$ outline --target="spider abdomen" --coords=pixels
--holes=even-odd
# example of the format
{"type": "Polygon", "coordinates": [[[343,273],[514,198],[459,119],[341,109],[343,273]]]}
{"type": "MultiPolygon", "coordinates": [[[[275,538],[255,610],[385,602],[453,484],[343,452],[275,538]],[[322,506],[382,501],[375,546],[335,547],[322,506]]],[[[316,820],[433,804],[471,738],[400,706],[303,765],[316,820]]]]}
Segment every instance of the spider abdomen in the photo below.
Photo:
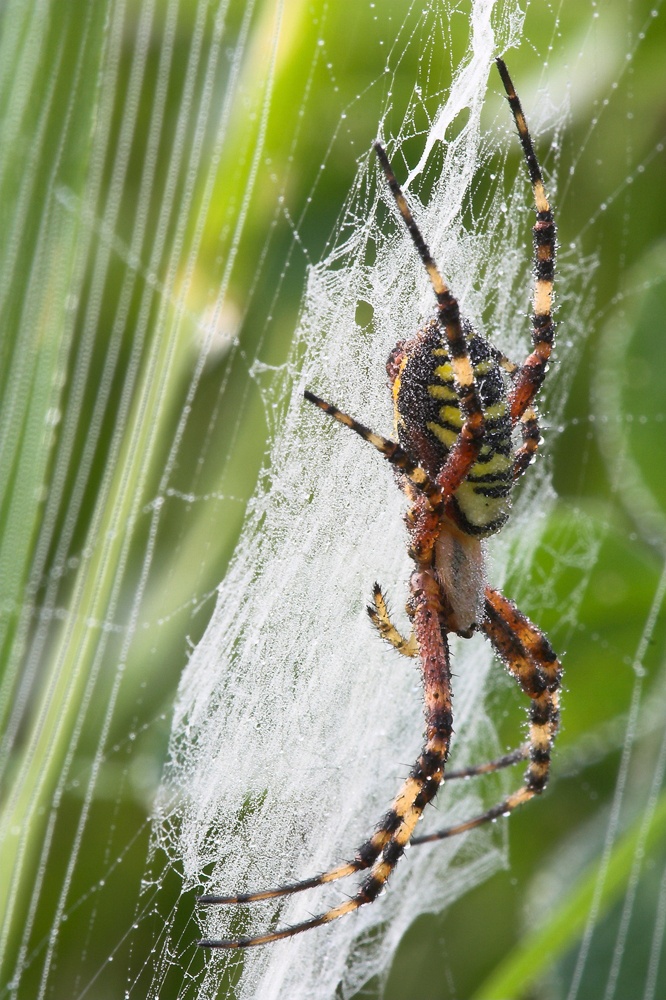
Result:
{"type": "MultiPolygon", "coordinates": [[[[387,367],[393,391],[397,432],[402,447],[435,480],[460,432],[464,422],[445,337],[437,320],[433,319],[412,337],[396,346],[389,359],[387,367]]],[[[467,534],[483,538],[499,530],[508,518],[510,494],[513,483],[513,459],[512,428],[507,393],[507,380],[488,342],[463,321],[463,329],[484,416],[484,432],[479,455],[453,498],[452,512],[458,527],[467,534]]]]}

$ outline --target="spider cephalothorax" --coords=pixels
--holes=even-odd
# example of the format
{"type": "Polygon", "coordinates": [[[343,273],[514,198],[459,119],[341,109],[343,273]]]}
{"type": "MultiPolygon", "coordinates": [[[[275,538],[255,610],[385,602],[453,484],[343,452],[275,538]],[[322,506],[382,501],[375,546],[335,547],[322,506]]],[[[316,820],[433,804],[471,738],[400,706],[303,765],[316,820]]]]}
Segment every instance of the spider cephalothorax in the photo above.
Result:
{"type": "Polygon", "coordinates": [[[420,754],[388,811],[352,861],[313,878],[269,890],[225,896],[200,896],[200,904],[236,904],[280,897],[340,879],[355,872],[367,871],[354,896],[308,921],[250,938],[199,941],[209,948],[242,948],[276,941],[332,921],[376,899],[407,846],[452,837],[508,813],[542,791],[548,779],[552,743],[557,730],[561,667],[547,639],[506,597],[486,585],[483,539],[500,529],[508,518],[511,489],[534,457],[540,438],[533,401],[544,379],[553,344],[552,299],[556,237],[554,222],[527,126],[504,62],[496,61],[520,137],[535,198],[534,255],[535,282],[532,321],[532,351],[521,366],[510,361],[465,321],[422,237],[381,144],[374,147],[398,209],[431,280],[438,308],[434,317],[417,332],[396,344],[387,362],[398,442],[384,438],[307,390],[304,397],[378,449],[393,466],[409,504],[405,518],[413,562],[408,609],[413,631],[407,639],[392,624],[381,588],[376,584],[368,614],[381,636],[402,654],[419,659],[424,690],[426,737],[420,754]],[[524,784],[485,813],[430,835],[414,837],[415,826],[443,781],[453,730],[449,633],[467,637],[481,630],[530,701],[529,743],[497,760],[445,775],[447,780],[489,773],[528,758],[524,784]],[[514,445],[513,428],[520,428],[521,443],[514,445]]]}

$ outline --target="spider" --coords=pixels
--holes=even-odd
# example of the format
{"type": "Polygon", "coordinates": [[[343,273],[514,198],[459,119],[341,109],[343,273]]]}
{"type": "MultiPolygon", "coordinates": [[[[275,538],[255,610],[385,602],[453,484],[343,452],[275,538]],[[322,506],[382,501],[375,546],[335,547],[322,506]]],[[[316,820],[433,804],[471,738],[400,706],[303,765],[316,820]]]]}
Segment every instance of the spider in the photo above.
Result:
{"type": "Polygon", "coordinates": [[[269,943],[327,924],[377,899],[408,845],[444,839],[506,815],[544,790],[549,776],[551,749],[558,726],[561,666],[546,637],[505,596],[485,584],[484,539],[499,530],[507,520],[512,487],[533,460],[541,439],[533,402],[545,378],[554,339],[552,304],[556,231],[542,176],[522,110],[504,61],[495,60],[518,131],[535,200],[532,350],[522,365],[512,363],[460,316],[458,303],[444,281],[417,226],[381,143],[375,143],[375,151],[399,212],[430,279],[438,305],[434,317],[413,335],[398,342],[388,358],[387,370],[393,398],[398,442],[384,438],[307,390],[305,398],[375,447],[394,467],[398,484],[410,502],[405,518],[413,567],[407,609],[413,631],[406,640],[392,623],[382,589],[376,584],[368,613],[380,636],[403,655],[420,659],[425,703],[425,739],[420,755],[371,837],[357,851],[354,859],[313,878],[267,890],[230,896],[204,895],[197,900],[201,905],[237,904],[286,896],[360,872],[367,872],[353,897],[303,922],[254,937],[198,941],[205,948],[239,949],[269,943]],[[415,826],[443,783],[452,734],[452,699],[448,634],[468,637],[481,630],[529,700],[529,743],[497,760],[446,775],[446,779],[490,773],[527,758],[524,785],[482,814],[429,835],[414,837],[415,826]],[[512,441],[515,427],[519,427],[520,443],[512,441]]]}

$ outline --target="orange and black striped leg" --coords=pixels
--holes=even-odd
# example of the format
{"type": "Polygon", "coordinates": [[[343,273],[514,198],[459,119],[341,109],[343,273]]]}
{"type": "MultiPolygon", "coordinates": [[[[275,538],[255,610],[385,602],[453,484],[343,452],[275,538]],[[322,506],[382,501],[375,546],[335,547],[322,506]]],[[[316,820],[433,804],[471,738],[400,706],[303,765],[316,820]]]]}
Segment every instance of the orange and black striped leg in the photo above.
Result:
{"type": "Polygon", "coordinates": [[[367,611],[372,623],[379,633],[382,639],[386,641],[401,654],[408,657],[415,657],[418,653],[418,646],[413,629],[410,635],[409,639],[405,639],[391,620],[387,604],[380,586],[376,583],[373,589],[373,603],[368,605],[367,611]]]}
{"type": "Polygon", "coordinates": [[[511,399],[511,414],[514,422],[521,418],[534,399],[544,380],[554,341],[554,327],[552,315],[553,286],[556,250],[556,230],[540,167],[534,149],[522,108],[505,64],[499,57],[496,61],[518,131],[534,194],[537,217],[533,232],[535,285],[533,300],[532,332],[533,350],[517,373],[511,399]]]}
{"type": "MultiPolygon", "coordinates": [[[[434,483],[420,466],[412,460],[398,443],[375,433],[355,419],[306,389],[303,397],[318,407],[324,412],[371,444],[417,489],[421,499],[427,498],[427,511],[421,507],[417,516],[423,524],[414,529],[408,525],[413,534],[423,542],[426,538],[434,544],[433,532],[425,529],[425,520],[434,530],[439,528],[438,512],[444,507],[467,476],[478,455],[484,429],[484,419],[482,411],[466,420],[455,443],[448,453],[447,458],[434,483]]],[[[412,555],[419,564],[429,563],[429,555],[424,555],[424,551],[413,546],[412,555]]],[[[477,391],[473,385],[472,391],[475,396],[477,391]]]]}
{"type": "Polygon", "coordinates": [[[442,504],[441,489],[431,481],[427,474],[417,463],[413,462],[399,444],[373,432],[367,427],[332,404],[328,403],[308,390],[304,390],[304,398],[318,407],[325,413],[340,423],[349,428],[374,447],[396,468],[425,495],[429,497],[433,506],[438,507],[442,504]]]}
{"type": "Polygon", "coordinates": [[[460,436],[463,444],[466,436],[479,437],[482,431],[483,421],[482,407],[476,384],[465,337],[462,330],[458,303],[446,284],[417,225],[383,147],[379,142],[375,142],[374,148],[397,207],[430,279],[438,303],[438,322],[446,338],[451,366],[453,370],[455,389],[459,399],[460,411],[469,423],[468,427],[464,426],[460,436]]]}
{"type": "Polygon", "coordinates": [[[544,789],[548,781],[551,749],[559,724],[559,693],[561,678],[561,666],[547,639],[516,607],[512,602],[496,591],[486,588],[484,631],[508,669],[531,700],[529,737],[530,751],[529,762],[525,777],[525,787],[517,795],[521,803],[544,789]]]}
{"type": "MultiPolygon", "coordinates": [[[[442,780],[452,732],[449,650],[441,625],[441,607],[439,585],[430,572],[422,568],[412,574],[411,587],[414,629],[418,640],[423,675],[426,721],[426,738],[421,754],[384,818],[366,847],[372,845],[368,855],[377,850],[374,860],[367,865],[370,870],[354,896],[326,912],[301,923],[251,938],[227,939],[206,939],[199,942],[202,947],[228,949],[247,948],[280,940],[331,922],[354,911],[377,898],[403,853],[426,806],[434,797],[442,780]]],[[[321,881],[308,880],[308,887],[321,881]]]]}
{"type": "MultiPolygon", "coordinates": [[[[548,692],[552,695],[554,712],[551,721],[551,740],[556,734],[559,722],[559,692],[561,685],[562,667],[547,637],[517,608],[515,604],[498,591],[485,587],[485,607],[488,620],[501,621],[504,634],[511,637],[512,641],[519,644],[541,673],[545,679],[548,692]]],[[[489,637],[501,655],[496,637],[489,637]]],[[[521,678],[509,668],[519,682],[521,678]]]]}
{"type": "Polygon", "coordinates": [[[269,889],[230,895],[206,894],[197,898],[198,905],[232,905],[262,901],[289,896],[305,890],[325,885],[367,869],[372,865],[391,838],[390,824],[386,817],[374,835],[357,850],[355,859],[314,877],[269,889]]]}
{"type": "Polygon", "coordinates": [[[525,411],[519,420],[522,439],[522,443],[515,453],[512,476],[514,481],[520,477],[534,460],[539,446],[542,440],[539,427],[537,415],[534,408],[530,406],[525,411]]]}
{"type": "Polygon", "coordinates": [[[207,894],[197,897],[197,903],[202,906],[215,905],[232,905],[269,900],[295,894],[302,891],[324,885],[348,876],[369,867],[368,863],[358,858],[357,860],[347,863],[320,875],[294,883],[290,883],[270,889],[253,892],[230,895],[207,894]]]}
{"type": "Polygon", "coordinates": [[[531,698],[528,765],[523,786],[487,811],[466,821],[443,829],[432,834],[413,838],[412,843],[416,845],[449,838],[468,831],[509,813],[543,791],[548,781],[552,743],[556,735],[559,721],[559,692],[561,677],[561,667],[547,639],[511,602],[496,591],[486,588],[484,631],[498,654],[524,691],[531,698]]]}

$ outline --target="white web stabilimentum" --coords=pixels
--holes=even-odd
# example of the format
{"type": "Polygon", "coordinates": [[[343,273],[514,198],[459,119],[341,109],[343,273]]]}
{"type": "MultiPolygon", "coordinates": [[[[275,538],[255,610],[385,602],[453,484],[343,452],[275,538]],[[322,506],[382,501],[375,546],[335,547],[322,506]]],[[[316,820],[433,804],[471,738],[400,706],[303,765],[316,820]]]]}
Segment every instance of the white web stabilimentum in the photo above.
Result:
{"type": "MultiPolygon", "coordinates": [[[[392,408],[384,363],[392,346],[433,314],[433,292],[372,156],[363,158],[336,249],[310,273],[289,372],[291,395],[209,625],[184,672],[174,712],[169,760],[155,814],[154,841],[180,869],[194,913],[197,892],[244,892],[306,878],[351,858],[382,816],[422,746],[423,708],[418,662],[399,657],[374,633],[365,610],[376,580],[382,585],[402,629],[409,631],[404,607],[410,570],[403,519],[405,502],[388,464],[370,446],[302,400],[306,386],[380,433],[392,435],[392,408]]],[[[503,351],[519,361],[529,352],[532,197],[523,163],[509,181],[494,156],[492,180],[488,175],[490,153],[515,153],[518,142],[506,101],[498,102],[492,58],[510,39],[488,31],[475,31],[465,71],[453,79],[445,118],[465,123],[431,160],[442,165],[425,207],[410,195],[417,220],[465,315],[503,351]],[[470,212],[470,187],[485,170],[483,209],[470,212]],[[481,109],[490,100],[491,133],[481,128],[481,109]]],[[[351,916],[283,943],[246,952],[238,997],[304,997],[350,996],[372,976],[384,973],[405,930],[422,912],[437,912],[505,862],[505,822],[438,844],[413,848],[398,866],[382,898],[351,916]]],[[[479,637],[453,643],[455,734],[451,761],[454,767],[493,758],[503,751],[484,706],[486,694],[503,672],[479,637]]],[[[355,891],[352,878],[279,901],[201,910],[201,934],[207,937],[250,935],[320,914],[355,891]]],[[[553,496],[545,463],[538,462],[517,494],[512,522],[489,547],[492,584],[501,588],[518,531],[536,544],[553,496]]],[[[484,810],[522,782],[521,770],[445,786],[421,828],[430,831],[484,810]]],[[[229,953],[213,952],[196,986],[199,997],[215,996],[229,953]]],[[[552,196],[555,186],[554,165],[536,120],[529,118],[552,196]]],[[[399,143],[384,135],[398,176],[404,175],[399,143]]],[[[578,335],[576,319],[568,309],[571,336],[578,335]]],[[[525,570],[529,546],[519,554],[525,570]]]]}

